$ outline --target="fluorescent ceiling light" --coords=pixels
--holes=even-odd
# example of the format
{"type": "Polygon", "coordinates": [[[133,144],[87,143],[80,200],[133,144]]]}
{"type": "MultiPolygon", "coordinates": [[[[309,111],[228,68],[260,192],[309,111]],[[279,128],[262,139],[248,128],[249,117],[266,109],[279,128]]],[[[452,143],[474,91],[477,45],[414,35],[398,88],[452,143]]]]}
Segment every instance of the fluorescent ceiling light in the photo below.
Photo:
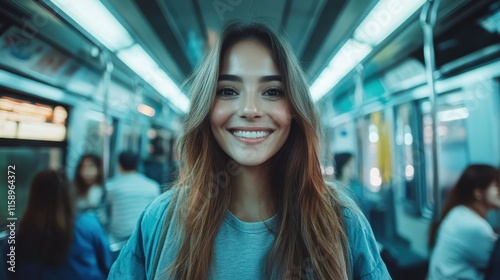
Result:
{"type": "Polygon", "coordinates": [[[155,115],[155,109],[149,106],[144,104],[140,104],[138,107],[138,111],[143,114],[147,116],[152,117],[155,115]]]}
{"type": "Polygon", "coordinates": [[[99,0],[49,0],[70,17],[84,29],[103,44],[106,48],[115,53],[118,57],[122,61],[161,94],[167,98],[173,105],[186,112],[189,106],[189,100],[169,77],[146,52],[141,46],[136,43],[128,32],[121,24],[107,9],[99,0]]]}
{"type": "Polygon", "coordinates": [[[88,32],[106,47],[113,52],[132,45],[134,41],[129,33],[99,0],[49,0],[53,3],[67,15],[72,18],[75,22],[88,32]]]}
{"type": "Polygon", "coordinates": [[[140,45],[136,44],[129,48],[122,50],[117,53],[117,57],[122,61],[142,78],[177,107],[184,112],[186,112],[189,106],[189,100],[186,95],[182,93],[178,87],[170,78],[156,63],[140,45]]]}
{"type": "Polygon", "coordinates": [[[348,73],[372,51],[372,48],[368,45],[360,43],[352,39],[349,39],[332,59],[328,65],[312,85],[310,89],[314,101],[318,100],[326,94],[348,73]]]}
{"type": "Polygon", "coordinates": [[[354,39],[367,43],[374,46],[380,43],[399,27],[407,19],[427,1],[425,0],[380,0],[356,29],[354,33],[354,39]]]}
{"type": "Polygon", "coordinates": [[[438,120],[442,122],[447,122],[459,120],[463,119],[467,119],[469,116],[469,112],[468,108],[464,107],[459,107],[461,108],[457,108],[448,110],[441,111],[437,113],[438,120]]]}
{"type": "Polygon", "coordinates": [[[380,0],[356,29],[353,34],[352,38],[348,39],[311,86],[310,90],[314,101],[321,99],[326,94],[347,74],[371,52],[375,46],[379,44],[393,32],[407,19],[424,4],[427,0],[380,0]]]}

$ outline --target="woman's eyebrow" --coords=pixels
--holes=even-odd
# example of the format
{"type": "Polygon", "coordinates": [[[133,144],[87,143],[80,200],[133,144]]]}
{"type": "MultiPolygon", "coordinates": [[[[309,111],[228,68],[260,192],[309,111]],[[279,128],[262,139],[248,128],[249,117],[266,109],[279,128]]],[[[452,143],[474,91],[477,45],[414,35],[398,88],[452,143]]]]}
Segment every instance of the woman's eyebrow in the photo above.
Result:
{"type": "Polygon", "coordinates": [[[267,76],[262,76],[259,81],[260,82],[262,83],[267,82],[275,81],[282,82],[282,77],[279,75],[271,75],[267,76]]]}
{"type": "Polygon", "coordinates": [[[228,81],[243,82],[242,78],[240,76],[227,74],[222,74],[218,76],[218,81],[228,81]]]}
{"type": "MultiPolygon", "coordinates": [[[[218,76],[218,81],[228,81],[243,82],[243,80],[240,76],[229,74],[222,74],[218,76]]],[[[262,83],[274,81],[282,82],[282,77],[279,75],[270,75],[268,76],[262,76],[259,80],[260,83],[262,83]]]]}

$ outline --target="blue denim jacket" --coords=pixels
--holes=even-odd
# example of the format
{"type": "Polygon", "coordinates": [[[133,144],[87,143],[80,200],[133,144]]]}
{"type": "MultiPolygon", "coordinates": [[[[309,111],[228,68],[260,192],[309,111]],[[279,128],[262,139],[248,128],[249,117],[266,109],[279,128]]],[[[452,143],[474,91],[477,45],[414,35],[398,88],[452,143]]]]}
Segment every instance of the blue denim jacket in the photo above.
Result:
{"type": "MultiPolygon", "coordinates": [[[[155,256],[161,235],[165,235],[165,242],[159,258],[154,279],[170,279],[171,277],[165,269],[174,261],[180,241],[175,233],[174,226],[179,224],[175,214],[170,218],[170,226],[162,227],[166,218],[167,208],[172,198],[172,192],[168,191],[157,198],[142,214],[135,230],[128,242],[122,250],[119,257],[112,267],[108,279],[124,280],[129,279],[152,279],[155,256]]],[[[363,215],[349,198],[347,203],[352,206],[344,209],[345,221],[350,251],[351,274],[353,279],[370,280],[380,280],[391,279],[385,265],[382,261],[370,226],[363,215]]],[[[252,256],[248,256],[234,247],[240,246],[239,241],[221,249],[216,237],[214,246],[216,263],[218,262],[210,279],[262,279],[263,275],[259,277],[244,272],[244,266],[251,266],[251,262],[259,262],[252,256]],[[226,261],[218,261],[218,251],[223,254],[226,261]],[[232,255],[228,258],[234,263],[228,263],[227,254],[232,255]]],[[[231,221],[225,220],[219,231],[218,238],[224,227],[234,226],[234,215],[231,221]]],[[[272,243],[267,241],[265,246],[255,246],[266,253],[272,243]]],[[[258,266],[258,270],[264,271],[264,267],[258,266]]],[[[223,237],[226,245],[228,237],[223,237]]],[[[243,249],[253,246],[247,244],[243,249]]],[[[254,225],[247,225],[247,227],[255,227],[254,225]]],[[[227,229],[234,231],[234,227],[227,229]]],[[[233,215],[228,213],[229,217],[233,215]]]]}

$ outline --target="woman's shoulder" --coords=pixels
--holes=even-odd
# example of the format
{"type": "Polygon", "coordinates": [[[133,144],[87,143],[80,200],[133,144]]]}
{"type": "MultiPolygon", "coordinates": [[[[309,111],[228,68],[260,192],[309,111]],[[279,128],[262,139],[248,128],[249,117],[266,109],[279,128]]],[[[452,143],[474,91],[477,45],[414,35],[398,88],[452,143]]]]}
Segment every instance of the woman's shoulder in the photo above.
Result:
{"type": "Polygon", "coordinates": [[[174,189],[170,189],[160,195],[153,200],[145,209],[143,214],[145,218],[146,217],[159,218],[164,214],[166,210],[169,206],[176,195],[178,194],[179,190],[174,189]]]}
{"type": "Polygon", "coordinates": [[[448,232],[455,234],[459,231],[462,235],[469,236],[494,236],[494,232],[491,226],[486,219],[482,217],[477,213],[473,210],[464,205],[460,205],[453,208],[443,221],[442,230],[448,232]]]}
{"type": "Polygon", "coordinates": [[[354,227],[358,228],[360,227],[364,230],[370,227],[364,215],[352,197],[352,195],[343,185],[336,182],[329,181],[325,181],[325,184],[330,187],[338,203],[340,203],[340,208],[344,217],[344,222],[347,229],[354,227]]]}
{"type": "Polygon", "coordinates": [[[179,199],[183,192],[183,190],[177,189],[172,189],[163,193],[153,200],[144,210],[139,219],[137,226],[138,230],[140,230],[142,235],[146,237],[150,237],[156,235],[162,227],[166,220],[167,213],[173,213],[178,211],[179,203],[177,203],[179,199]]]}
{"type": "Polygon", "coordinates": [[[347,236],[349,249],[350,253],[351,267],[355,279],[390,279],[387,269],[380,256],[379,249],[370,225],[362,212],[348,192],[344,190],[342,186],[332,182],[328,182],[327,185],[332,187],[333,192],[338,202],[343,215],[343,220],[345,231],[347,236]]]}
{"type": "Polygon", "coordinates": [[[108,279],[140,279],[149,278],[158,247],[161,242],[162,237],[166,237],[169,232],[162,232],[166,221],[166,216],[170,209],[174,209],[180,204],[177,204],[178,199],[183,192],[182,190],[174,189],[165,192],[158,197],[146,207],[142,214],[132,235],[122,250],[118,258],[113,265],[108,279]]]}

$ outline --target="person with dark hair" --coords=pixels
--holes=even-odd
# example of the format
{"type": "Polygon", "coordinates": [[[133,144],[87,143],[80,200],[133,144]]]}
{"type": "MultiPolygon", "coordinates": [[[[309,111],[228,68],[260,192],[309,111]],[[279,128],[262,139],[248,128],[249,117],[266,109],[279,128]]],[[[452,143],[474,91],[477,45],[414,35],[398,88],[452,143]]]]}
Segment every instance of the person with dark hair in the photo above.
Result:
{"type": "Polygon", "coordinates": [[[201,65],[193,75],[190,91],[191,105],[185,120],[183,135],[180,141],[179,177],[175,186],[157,199],[144,211],[134,232],[111,269],[110,279],[132,278],[145,279],[299,279],[391,279],[381,259],[371,228],[355,204],[338,190],[326,183],[322,175],[319,157],[319,118],[310,94],[308,85],[300,64],[289,45],[280,34],[261,24],[230,24],[224,28],[216,44],[206,55],[201,65]]]}
{"type": "Polygon", "coordinates": [[[119,154],[119,170],[121,174],[110,180],[106,186],[107,192],[107,201],[109,212],[109,221],[108,230],[113,242],[125,241],[129,238],[133,231],[140,215],[147,205],[153,201],[156,197],[160,195],[160,186],[156,182],[137,172],[137,167],[139,158],[137,154],[129,151],[124,151],[119,154]]]}
{"type": "Polygon", "coordinates": [[[349,189],[352,194],[354,199],[361,209],[365,215],[369,220],[370,212],[372,208],[372,204],[363,185],[357,179],[355,175],[355,158],[351,153],[347,152],[343,152],[341,153],[337,153],[334,155],[335,177],[342,185],[349,189]]]}
{"type": "Polygon", "coordinates": [[[335,173],[335,178],[339,181],[348,186],[350,182],[353,177],[354,164],[354,158],[352,154],[347,152],[342,152],[344,153],[337,153],[334,155],[335,173]]]}
{"type": "Polygon", "coordinates": [[[102,161],[97,155],[91,154],[85,154],[80,159],[77,165],[74,183],[76,188],[76,193],[77,197],[76,202],[76,206],[79,211],[95,210],[103,205],[104,191],[103,186],[103,172],[102,161]]]}
{"type": "MultiPolygon", "coordinates": [[[[106,235],[99,222],[94,216],[85,213],[75,214],[74,206],[69,183],[64,174],[53,170],[46,170],[37,174],[32,182],[26,211],[19,223],[19,228],[15,241],[16,267],[13,273],[7,272],[8,279],[101,279],[106,279],[111,263],[111,256],[106,235]]],[[[2,256],[6,256],[5,247],[2,256]]],[[[2,266],[6,263],[2,259],[2,266]]]]}
{"type": "Polygon", "coordinates": [[[467,167],[449,194],[444,205],[439,221],[433,224],[430,231],[429,242],[432,252],[429,268],[428,279],[482,279],[495,242],[498,237],[486,219],[487,211],[500,208],[499,178],[498,171],[495,167],[481,164],[475,164],[467,167]]]}

